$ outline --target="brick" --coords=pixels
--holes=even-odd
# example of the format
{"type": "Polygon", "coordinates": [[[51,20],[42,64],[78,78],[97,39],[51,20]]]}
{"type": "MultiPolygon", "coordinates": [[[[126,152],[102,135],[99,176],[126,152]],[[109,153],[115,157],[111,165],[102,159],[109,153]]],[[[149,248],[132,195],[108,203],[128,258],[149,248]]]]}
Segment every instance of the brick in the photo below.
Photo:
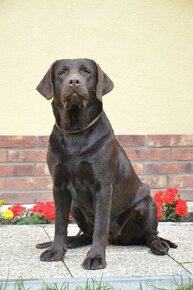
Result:
{"type": "Polygon", "coordinates": [[[125,149],[125,151],[127,155],[130,160],[147,160],[145,161],[152,160],[170,160],[170,149],[125,149]]]}
{"type": "Polygon", "coordinates": [[[49,201],[53,201],[53,193],[49,191],[50,192],[36,192],[36,202],[38,201],[45,202],[49,201]]]}
{"type": "Polygon", "coordinates": [[[161,147],[178,146],[193,146],[193,135],[148,135],[148,145],[151,147],[161,147]]]}
{"type": "Polygon", "coordinates": [[[0,136],[0,148],[17,148],[21,147],[28,148],[34,147],[36,144],[36,137],[34,136],[0,136]]]}
{"type": "MultiPolygon", "coordinates": [[[[184,190],[180,189],[179,194],[180,192],[181,197],[185,199],[186,201],[190,201],[193,202],[193,189],[186,189],[184,190]]],[[[161,188],[159,189],[151,189],[151,194],[152,198],[154,196],[156,192],[161,191],[166,191],[167,188],[161,188]]]]}
{"type": "Polygon", "coordinates": [[[4,190],[4,178],[0,178],[0,190],[4,190]]]}
{"type": "Polygon", "coordinates": [[[45,163],[39,163],[37,164],[36,165],[36,169],[35,171],[37,176],[41,176],[50,175],[47,164],[45,163]]]}
{"type": "Polygon", "coordinates": [[[132,162],[133,167],[136,173],[139,174],[143,174],[144,171],[144,167],[143,163],[138,163],[140,162],[135,163],[137,162],[132,162]]]}
{"type": "Polygon", "coordinates": [[[187,201],[189,201],[193,202],[193,189],[188,189],[186,190],[180,190],[180,194],[182,198],[183,198],[187,201]]]}
{"type": "Polygon", "coordinates": [[[186,161],[184,160],[190,161],[188,160],[193,160],[193,149],[175,149],[175,147],[172,151],[172,156],[173,160],[182,160],[186,161]]]}
{"type": "Polygon", "coordinates": [[[155,188],[151,188],[151,196],[153,197],[155,194],[156,193],[159,191],[164,191],[162,192],[166,191],[166,187],[162,188],[156,189],[155,188]]]}
{"type": "Polygon", "coordinates": [[[12,176],[14,171],[14,169],[13,165],[0,165],[0,176],[12,176]]]}
{"type": "Polygon", "coordinates": [[[8,161],[11,162],[41,162],[46,161],[47,150],[45,149],[41,149],[43,150],[9,150],[8,155],[8,161]]]}
{"type": "Polygon", "coordinates": [[[26,160],[26,151],[22,150],[9,150],[8,153],[8,161],[11,162],[25,162],[26,160]]]}
{"type": "Polygon", "coordinates": [[[33,171],[34,171],[33,165],[0,165],[0,176],[29,176],[33,175],[33,171]]]}
{"type": "Polygon", "coordinates": [[[162,188],[167,186],[167,177],[165,176],[153,176],[149,175],[151,176],[140,176],[141,181],[145,182],[143,183],[147,183],[151,186],[150,187],[155,189],[156,188],[162,188]]]}
{"type": "Polygon", "coordinates": [[[159,163],[150,163],[145,165],[145,174],[192,174],[193,172],[193,162],[171,162],[165,163],[167,162],[163,162],[159,163]]]}
{"type": "Polygon", "coordinates": [[[40,147],[47,147],[48,146],[49,136],[38,136],[37,146],[40,147]]]}
{"type": "Polygon", "coordinates": [[[118,142],[119,142],[121,146],[126,147],[135,147],[144,146],[145,142],[145,136],[141,135],[116,135],[116,138],[118,142]]]}
{"type": "Polygon", "coordinates": [[[23,192],[13,193],[7,192],[5,193],[0,193],[0,199],[6,200],[5,201],[5,203],[9,205],[20,203],[25,204],[34,204],[36,199],[36,193],[34,192],[23,192]]]}
{"type": "Polygon", "coordinates": [[[0,151],[0,162],[5,162],[6,160],[6,151],[0,151]]]}
{"type": "Polygon", "coordinates": [[[7,190],[48,190],[52,189],[52,182],[51,178],[47,177],[40,177],[42,178],[37,177],[33,177],[29,178],[11,178],[7,180],[7,190]]]}
{"type": "Polygon", "coordinates": [[[170,176],[169,179],[169,183],[171,187],[181,188],[186,187],[193,187],[193,175],[189,175],[187,176],[170,176]]]}

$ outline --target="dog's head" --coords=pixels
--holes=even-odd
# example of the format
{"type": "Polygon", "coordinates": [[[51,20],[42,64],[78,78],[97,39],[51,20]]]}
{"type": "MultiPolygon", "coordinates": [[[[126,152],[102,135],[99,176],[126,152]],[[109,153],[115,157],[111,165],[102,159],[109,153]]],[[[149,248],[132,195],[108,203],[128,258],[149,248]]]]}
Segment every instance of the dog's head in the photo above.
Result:
{"type": "Polygon", "coordinates": [[[54,98],[62,104],[66,109],[70,109],[74,104],[80,108],[86,107],[90,97],[94,93],[95,97],[100,101],[102,101],[102,96],[110,92],[113,88],[113,83],[107,75],[103,72],[99,66],[95,61],[88,59],[72,59],[74,60],[66,59],[58,60],[53,63],[37,87],[38,92],[48,99],[54,98]]]}

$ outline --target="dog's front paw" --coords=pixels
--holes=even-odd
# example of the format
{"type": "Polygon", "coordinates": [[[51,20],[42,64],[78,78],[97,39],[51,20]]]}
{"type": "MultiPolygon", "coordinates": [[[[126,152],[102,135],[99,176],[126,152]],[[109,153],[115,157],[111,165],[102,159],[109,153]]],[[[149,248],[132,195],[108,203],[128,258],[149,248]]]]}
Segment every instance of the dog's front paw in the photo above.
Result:
{"type": "Polygon", "coordinates": [[[159,240],[155,240],[151,242],[150,248],[152,253],[158,255],[165,255],[167,254],[170,247],[168,243],[164,241],[159,240]]]}
{"type": "Polygon", "coordinates": [[[90,256],[88,255],[85,259],[83,263],[82,264],[83,267],[88,270],[93,270],[104,269],[106,266],[106,261],[104,257],[100,255],[90,256]]]}
{"type": "Polygon", "coordinates": [[[65,252],[61,250],[58,250],[50,248],[50,249],[47,250],[43,252],[40,256],[40,260],[43,261],[47,262],[54,261],[59,261],[63,260],[64,254],[65,252]]]}

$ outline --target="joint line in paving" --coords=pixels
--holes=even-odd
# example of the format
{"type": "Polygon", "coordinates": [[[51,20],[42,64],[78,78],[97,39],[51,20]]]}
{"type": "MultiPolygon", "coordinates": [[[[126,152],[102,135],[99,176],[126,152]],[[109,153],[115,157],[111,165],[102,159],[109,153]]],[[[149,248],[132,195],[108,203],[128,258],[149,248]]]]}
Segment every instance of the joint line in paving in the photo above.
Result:
{"type": "Polygon", "coordinates": [[[45,232],[48,237],[50,241],[52,241],[51,237],[50,237],[48,232],[47,231],[45,227],[43,227],[44,232],[45,232]]]}
{"type": "MultiPolygon", "coordinates": [[[[72,278],[73,276],[69,268],[66,264],[64,260],[62,261],[66,269],[69,273],[72,278]]],[[[48,232],[47,231],[45,227],[43,227],[44,230],[49,239],[52,241],[51,237],[50,237],[48,232]]]]}
{"type": "Polygon", "coordinates": [[[63,263],[69,273],[71,277],[74,277],[72,273],[67,265],[63,259],[63,263]]]}
{"type": "Polygon", "coordinates": [[[184,266],[183,263],[181,263],[169,254],[167,253],[168,256],[173,260],[180,266],[190,274],[192,275],[193,273],[184,266]]]}

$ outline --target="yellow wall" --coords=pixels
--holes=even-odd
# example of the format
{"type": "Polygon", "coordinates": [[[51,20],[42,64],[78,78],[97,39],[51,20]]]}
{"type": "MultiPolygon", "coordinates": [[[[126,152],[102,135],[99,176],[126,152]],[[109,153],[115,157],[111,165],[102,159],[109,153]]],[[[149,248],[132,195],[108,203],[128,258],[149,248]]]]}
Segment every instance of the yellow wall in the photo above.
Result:
{"type": "Polygon", "coordinates": [[[104,97],[104,107],[116,133],[132,134],[163,133],[193,133],[193,0],[188,0],[79,0],[0,0],[0,135],[31,135],[49,134],[53,125],[53,119],[50,102],[47,101],[36,92],[35,88],[54,59],[87,57],[95,59],[114,82],[115,88],[112,92],[104,97]]]}

